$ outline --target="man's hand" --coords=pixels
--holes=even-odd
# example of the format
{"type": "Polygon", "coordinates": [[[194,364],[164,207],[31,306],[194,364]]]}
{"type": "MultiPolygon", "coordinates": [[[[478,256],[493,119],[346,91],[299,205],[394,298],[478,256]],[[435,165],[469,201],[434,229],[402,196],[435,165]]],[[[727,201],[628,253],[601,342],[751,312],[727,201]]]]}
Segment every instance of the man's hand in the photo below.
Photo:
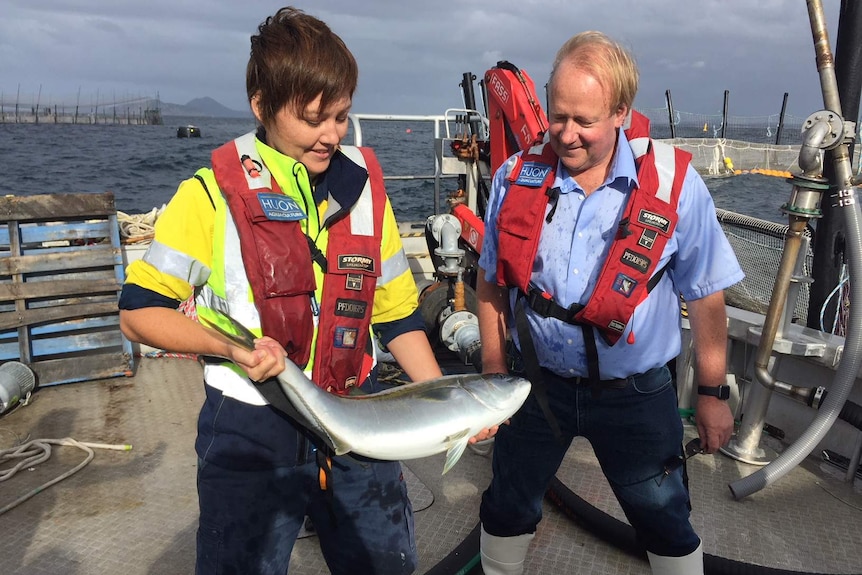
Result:
{"type": "Polygon", "coordinates": [[[710,396],[700,395],[698,399],[695,412],[695,418],[704,453],[715,453],[722,446],[727,444],[732,436],[734,423],[732,414],[726,401],[710,396]]]}
{"type": "MultiPolygon", "coordinates": [[[[493,438],[496,434],[500,426],[493,426],[493,427],[484,429],[468,440],[468,444],[474,444],[478,442],[487,440],[493,438]]],[[[506,424],[509,422],[507,421],[502,424],[506,424]]]]}

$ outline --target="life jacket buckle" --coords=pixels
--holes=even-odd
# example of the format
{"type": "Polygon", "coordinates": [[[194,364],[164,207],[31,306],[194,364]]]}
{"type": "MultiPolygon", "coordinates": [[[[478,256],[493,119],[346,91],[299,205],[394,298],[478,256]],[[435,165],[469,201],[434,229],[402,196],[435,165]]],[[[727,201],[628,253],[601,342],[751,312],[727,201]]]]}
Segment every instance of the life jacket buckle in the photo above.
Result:
{"type": "Polygon", "coordinates": [[[549,318],[554,318],[573,325],[581,325],[576,319],[577,314],[582,310],[584,306],[578,303],[574,303],[566,308],[556,303],[551,295],[537,288],[533,288],[527,296],[527,302],[532,310],[543,317],[549,318]]]}
{"type": "Polygon", "coordinates": [[[532,310],[543,317],[553,317],[554,308],[559,308],[560,306],[554,301],[551,295],[536,288],[532,288],[527,297],[527,302],[532,310]]]}
{"type": "Polygon", "coordinates": [[[566,314],[566,318],[562,320],[570,324],[576,325],[580,325],[576,318],[577,314],[585,307],[581,304],[577,303],[573,303],[567,308],[565,308],[566,314]]]}

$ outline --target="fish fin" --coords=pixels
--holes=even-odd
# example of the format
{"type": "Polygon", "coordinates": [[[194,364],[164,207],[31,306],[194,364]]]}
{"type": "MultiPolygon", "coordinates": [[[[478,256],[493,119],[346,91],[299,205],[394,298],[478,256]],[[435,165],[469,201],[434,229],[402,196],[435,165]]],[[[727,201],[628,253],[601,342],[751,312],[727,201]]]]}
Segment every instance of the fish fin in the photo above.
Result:
{"type": "Polygon", "coordinates": [[[446,473],[454,466],[464,453],[469,439],[469,429],[465,429],[449,438],[452,440],[452,444],[446,455],[446,462],[445,462],[442,474],[446,473]]]}

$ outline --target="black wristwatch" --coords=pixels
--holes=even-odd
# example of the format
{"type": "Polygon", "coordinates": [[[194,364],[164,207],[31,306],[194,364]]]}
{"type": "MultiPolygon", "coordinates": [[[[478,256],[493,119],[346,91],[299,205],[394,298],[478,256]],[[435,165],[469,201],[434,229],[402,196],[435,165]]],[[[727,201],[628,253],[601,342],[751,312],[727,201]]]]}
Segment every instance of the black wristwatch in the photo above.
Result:
{"type": "Polygon", "coordinates": [[[730,385],[708,386],[698,385],[698,394],[701,395],[714,396],[721,400],[728,400],[730,397],[730,385]]]}

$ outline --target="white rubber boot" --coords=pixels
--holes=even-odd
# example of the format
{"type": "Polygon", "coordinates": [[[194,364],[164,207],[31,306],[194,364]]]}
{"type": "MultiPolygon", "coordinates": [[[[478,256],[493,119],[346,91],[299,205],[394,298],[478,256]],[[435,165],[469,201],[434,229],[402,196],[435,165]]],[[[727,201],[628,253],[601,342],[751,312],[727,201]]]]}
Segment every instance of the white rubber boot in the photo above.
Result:
{"type": "Polygon", "coordinates": [[[501,537],[489,535],[482,526],[480,538],[481,562],[484,575],[521,575],[524,570],[524,563],[528,548],[535,534],[526,534],[509,537],[501,537]]]}
{"type": "Polygon", "coordinates": [[[649,552],[647,552],[648,557],[651,568],[652,575],[704,575],[702,542],[693,552],[688,555],[680,557],[659,556],[649,552]]]}

